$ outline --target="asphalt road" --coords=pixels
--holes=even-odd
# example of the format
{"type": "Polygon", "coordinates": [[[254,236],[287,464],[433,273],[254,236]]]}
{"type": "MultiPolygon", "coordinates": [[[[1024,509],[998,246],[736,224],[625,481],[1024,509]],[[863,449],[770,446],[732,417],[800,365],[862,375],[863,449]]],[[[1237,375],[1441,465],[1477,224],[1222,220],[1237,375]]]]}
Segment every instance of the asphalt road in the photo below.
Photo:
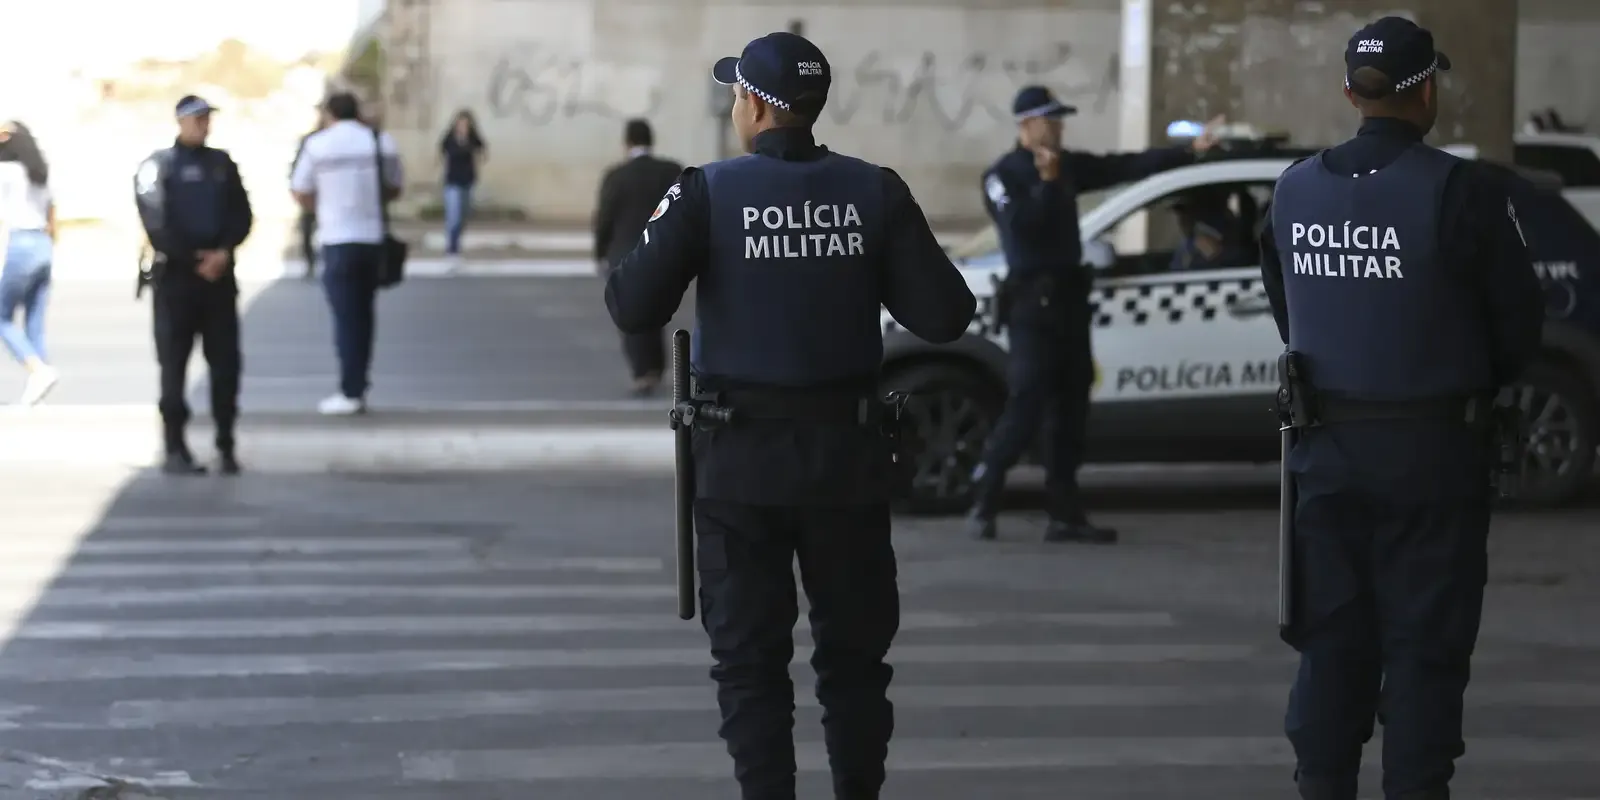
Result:
{"type": "MultiPolygon", "coordinates": [[[[381,295],[371,401],[376,408],[483,408],[609,404],[627,410],[628,376],[618,336],[604,308],[601,282],[596,278],[490,278],[415,279],[381,295]]],[[[149,298],[133,301],[131,276],[128,281],[64,280],[57,284],[50,311],[49,344],[64,378],[48,401],[54,405],[152,405],[157,385],[149,298]]],[[[242,294],[245,377],[241,403],[246,412],[295,413],[313,410],[316,402],[336,389],[336,370],[329,313],[319,283],[291,279],[246,285],[242,294]]],[[[197,349],[191,368],[191,405],[202,414],[207,408],[204,366],[197,349]]],[[[21,389],[21,370],[0,370],[0,394],[21,389]]],[[[693,300],[687,298],[675,325],[690,324],[693,300]]],[[[660,401],[647,406],[659,418],[660,401]]]]}
{"type": "MultiPolygon", "coordinates": [[[[370,800],[538,798],[542,800],[700,800],[736,797],[717,726],[703,633],[672,615],[668,486],[658,477],[519,474],[385,477],[249,475],[234,481],[32,469],[5,472],[7,533],[0,543],[0,799],[122,797],[370,800]]],[[[1196,479],[1188,490],[1097,490],[1093,501],[1126,537],[1114,548],[1046,547],[1038,511],[1019,510],[993,545],[961,540],[952,521],[905,519],[896,528],[906,613],[895,651],[898,730],[886,800],[1274,798],[1292,797],[1290,757],[1279,730],[1292,658],[1273,633],[1272,491],[1257,484],[1211,485],[1196,479]]],[[[1600,631],[1592,623],[1600,588],[1600,544],[1591,510],[1506,516],[1497,522],[1489,607],[1469,698],[1470,743],[1455,797],[1548,800],[1594,797],[1600,768],[1600,631]]],[[[827,796],[807,667],[795,667],[805,797],[827,796]]]]}

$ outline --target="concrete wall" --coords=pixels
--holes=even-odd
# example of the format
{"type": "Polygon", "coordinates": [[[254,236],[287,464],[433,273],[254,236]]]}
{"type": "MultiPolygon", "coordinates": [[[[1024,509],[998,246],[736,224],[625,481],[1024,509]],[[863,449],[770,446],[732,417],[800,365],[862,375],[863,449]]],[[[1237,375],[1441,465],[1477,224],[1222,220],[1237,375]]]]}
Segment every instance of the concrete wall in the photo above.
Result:
{"type": "MultiPolygon", "coordinates": [[[[905,174],[930,217],[971,216],[977,192],[977,174],[1007,146],[1014,131],[1008,107],[1015,89],[1026,83],[1046,83],[1083,109],[1071,132],[1086,145],[1103,146],[1114,139],[1118,123],[1117,53],[1118,0],[1071,3],[1001,0],[982,4],[955,2],[816,4],[763,2],[576,0],[435,0],[425,19],[428,37],[405,48],[431,61],[426,70],[410,69],[414,80],[432,85],[402,87],[412,107],[403,111],[390,99],[389,127],[404,139],[413,163],[428,165],[447,119],[462,106],[476,111],[491,148],[483,189],[484,199],[525,206],[536,218],[586,219],[599,172],[619,155],[622,119],[641,114],[656,123],[660,151],[693,164],[716,159],[720,118],[711,117],[709,66],[719,56],[736,54],[750,38],[803,20],[806,34],[822,44],[834,70],[834,84],[819,137],[835,149],[891,165],[905,174]]],[[[416,6],[390,6],[414,16],[401,25],[421,27],[416,6]]]]}
{"type": "Polygon", "coordinates": [[[1592,131],[1600,131],[1600,46],[1600,3],[1593,0],[1519,0],[1520,19],[1517,53],[1516,96],[1517,122],[1519,127],[1532,111],[1554,107],[1568,122],[1582,124],[1592,131]]]}

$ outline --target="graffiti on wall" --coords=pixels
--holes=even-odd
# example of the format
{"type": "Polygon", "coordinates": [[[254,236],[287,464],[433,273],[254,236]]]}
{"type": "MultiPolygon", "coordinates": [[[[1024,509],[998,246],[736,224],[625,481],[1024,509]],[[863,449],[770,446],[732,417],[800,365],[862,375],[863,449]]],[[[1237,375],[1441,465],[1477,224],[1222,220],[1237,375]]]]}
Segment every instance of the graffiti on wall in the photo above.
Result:
{"type": "Polygon", "coordinates": [[[494,116],[536,126],[587,116],[614,119],[650,115],[659,108],[662,98],[659,70],[651,67],[610,62],[574,55],[546,44],[530,44],[513,49],[496,60],[485,89],[488,107],[494,116]]]}
{"type": "Polygon", "coordinates": [[[1102,59],[1079,56],[1070,43],[1058,42],[1016,56],[985,53],[953,54],[947,52],[891,53],[874,50],[844,69],[836,69],[827,112],[837,124],[858,122],[888,125],[931,124],[951,132],[973,124],[1008,123],[1012,119],[1010,104],[1015,90],[1026,84],[1043,84],[1055,91],[1060,99],[1087,113],[1104,111],[1119,91],[1118,57],[1114,54],[1102,59]]]}

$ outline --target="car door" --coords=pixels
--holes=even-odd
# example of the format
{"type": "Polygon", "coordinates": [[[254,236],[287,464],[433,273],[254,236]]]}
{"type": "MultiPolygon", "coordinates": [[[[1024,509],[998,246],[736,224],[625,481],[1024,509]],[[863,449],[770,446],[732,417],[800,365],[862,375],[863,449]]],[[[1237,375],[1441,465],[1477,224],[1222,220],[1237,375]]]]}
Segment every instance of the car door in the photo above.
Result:
{"type": "Polygon", "coordinates": [[[1549,171],[1559,176],[1562,183],[1562,194],[1593,227],[1600,228],[1600,159],[1591,145],[1580,141],[1570,142],[1518,142],[1514,149],[1514,161],[1517,166],[1549,171]]]}
{"type": "Polygon", "coordinates": [[[1091,297],[1097,381],[1092,393],[1091,447],[1112,460],[1253,459],[1275,442],[1270,396],[1276,387],[1276,356],[1283,348],[1261,283],[1256,230],[1273,188],[1270,180],[1186,187],[1163,194],[1126,214],[1101,232],[1089,232],[1099,243],[1112,241],[1126,224],[1145,228],[1146,247],[1122,249],[1097,281],[1091,297]],[[1200,194],[1212,208],[1223,204],[1229,213],[1219,216],[1236,251],[1215,267],[1194,268],[1174,263],[1173,255],[1186,237],[1173,204],[1200,194]]]}

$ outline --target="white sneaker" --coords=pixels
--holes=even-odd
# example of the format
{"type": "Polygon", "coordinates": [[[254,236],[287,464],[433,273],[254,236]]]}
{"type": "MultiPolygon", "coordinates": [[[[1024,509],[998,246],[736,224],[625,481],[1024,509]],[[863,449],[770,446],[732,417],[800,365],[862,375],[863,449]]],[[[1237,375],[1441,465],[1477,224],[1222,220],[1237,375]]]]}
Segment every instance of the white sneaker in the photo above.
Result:
{"type": "Polygon", "coordinates": [[[30,373],[19,401],[20,405],[31,406],[40,403],[58,383],[60,375],[58,370],[51,367],[42,367],[30,373]]]}
{"type": "Polygon", "coordinates": [[[336,394],[326,398],[319,403],[318,410],[320,414],[334,416],[345,416],[361,414],[367,410],[364,398],[351,398],[341,394],[336,394]]]}

